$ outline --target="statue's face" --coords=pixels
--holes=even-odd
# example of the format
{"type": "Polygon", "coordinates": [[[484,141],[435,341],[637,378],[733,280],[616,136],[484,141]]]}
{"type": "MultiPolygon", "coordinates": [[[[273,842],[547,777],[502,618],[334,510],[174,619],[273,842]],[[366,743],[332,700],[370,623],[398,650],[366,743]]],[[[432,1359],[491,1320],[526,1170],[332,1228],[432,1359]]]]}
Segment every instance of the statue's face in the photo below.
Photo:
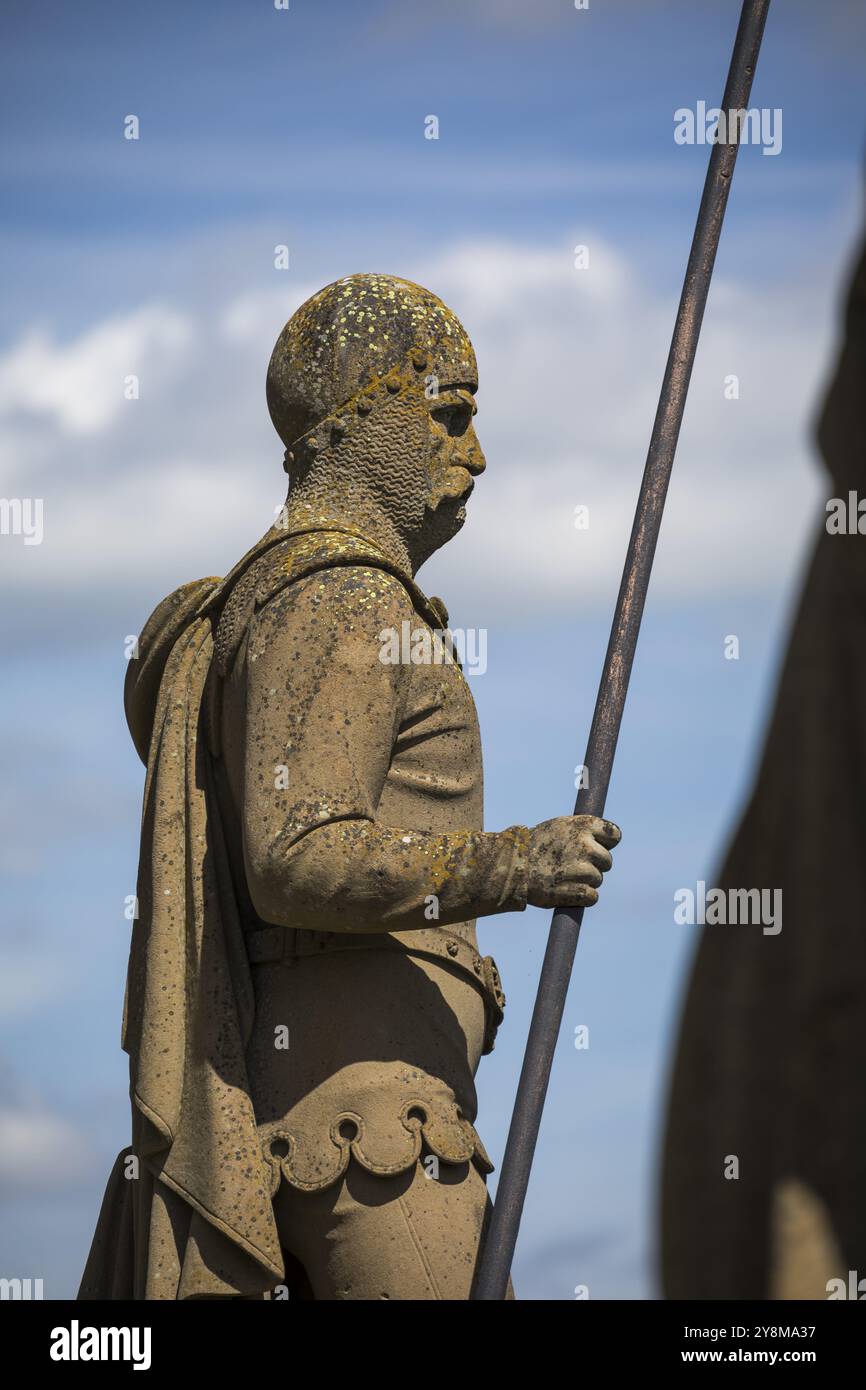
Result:
{"type": "Polygon", "coordinates": [[[436,549],[460,530],[466,518],[466,504],[474,486],[474,479],[485,469],[486,461],[475,433],[473,418],[477,409],[473,392],[469,388],[457,387],[443,390],[428,401],[430,437],[430,488],[426,504],[427,520],[436,549]]]}
{"type": "Polygon", "coordinates": [[[376,513],[384,511],[403,541],[415,568],[458,532],[466,519],[466,501],[485,462],[473,428],[477,368],[474,350],[462,324],[442,301],[420,286],[390,275],[350,275],[321,290],[294,314],[277,341],[268,370],[268,402],[272,420],[287,449],[286,464],[296,496],[318,494],[323,511],[337,504],[356,513],[357,525],[375,527],[376,513]],[[438,383],[438,395],[427,395],[431,383],[438,383]]]}

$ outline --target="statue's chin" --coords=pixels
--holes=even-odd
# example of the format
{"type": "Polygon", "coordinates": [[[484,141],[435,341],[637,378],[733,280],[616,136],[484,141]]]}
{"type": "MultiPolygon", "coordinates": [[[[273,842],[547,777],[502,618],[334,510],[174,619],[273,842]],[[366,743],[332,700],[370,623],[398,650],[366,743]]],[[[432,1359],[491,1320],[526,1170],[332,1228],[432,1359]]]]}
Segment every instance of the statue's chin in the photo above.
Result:
{"type": "Polygon", "coordinates": [[[461,529],[467,518],[467,509],[465,501],[455,498],[446,498],[441,501],[433,513],[436,529],[443,539],[449,539],[461,529]]]}
{"type": "Polygon", "coordinates": [[[466,502],[454,497],[440,499],[434,508],[427,505],[425,523],[421,536],[422,543],[416,547],[416,552],[424,554],[427,558],[446,544],[461,530],[467,518],[466,502]]]}

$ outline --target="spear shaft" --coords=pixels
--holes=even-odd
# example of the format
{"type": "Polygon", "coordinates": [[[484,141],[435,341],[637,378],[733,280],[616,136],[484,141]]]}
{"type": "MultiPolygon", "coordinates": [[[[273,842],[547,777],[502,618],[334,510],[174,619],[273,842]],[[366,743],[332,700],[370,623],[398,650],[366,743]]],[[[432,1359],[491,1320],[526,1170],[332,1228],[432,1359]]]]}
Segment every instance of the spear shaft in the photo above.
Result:
{"type": "MultiPolygon", "coordinates": [[[[684,281],[601,678],[584,763],[588,782],[578,792],[574,813],[602,816],[673,462],[739,144],[741,123],[729,114],[747,109],[770,0],[744,0],[721,108],[726,122],[725,139],[713,145],[684,281]]],[[[483,1244],[472,1298],[489,1301],[504,1299],[583,915],[582,908],[555,910],[544,959],[494,1207],[483,1244]]]]}

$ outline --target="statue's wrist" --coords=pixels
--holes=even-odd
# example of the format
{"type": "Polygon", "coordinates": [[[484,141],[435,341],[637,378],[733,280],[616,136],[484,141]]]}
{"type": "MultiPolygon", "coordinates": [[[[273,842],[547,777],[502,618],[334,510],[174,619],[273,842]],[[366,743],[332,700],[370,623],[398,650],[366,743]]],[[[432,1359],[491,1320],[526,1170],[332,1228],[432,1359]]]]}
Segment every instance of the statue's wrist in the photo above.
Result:
{"type": "Polygon", "coordinates": [[[501,837],[506,843],[510,843],[511,855],[507,878],[501,900],[502,904],[498,911],[523,911],[527,905],[529,876],[529,859],[530,831],[528,827],[521,825],[515,825],[502,832],[501,837]]]}

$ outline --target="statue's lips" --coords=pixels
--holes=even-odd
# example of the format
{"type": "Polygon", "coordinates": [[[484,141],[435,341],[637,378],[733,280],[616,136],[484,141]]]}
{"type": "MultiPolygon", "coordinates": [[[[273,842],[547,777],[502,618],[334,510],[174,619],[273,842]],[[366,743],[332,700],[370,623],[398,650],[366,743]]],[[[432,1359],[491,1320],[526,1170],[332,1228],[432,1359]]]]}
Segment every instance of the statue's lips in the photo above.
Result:
{"type": "Polygon", "coordinates": [[[452,470],[454,474],[454,482],[442,491],[442,500],[467,501],[474,490],[475,484],[474,479],[467,469],[461,467],[457,467],[452,470]]]}

